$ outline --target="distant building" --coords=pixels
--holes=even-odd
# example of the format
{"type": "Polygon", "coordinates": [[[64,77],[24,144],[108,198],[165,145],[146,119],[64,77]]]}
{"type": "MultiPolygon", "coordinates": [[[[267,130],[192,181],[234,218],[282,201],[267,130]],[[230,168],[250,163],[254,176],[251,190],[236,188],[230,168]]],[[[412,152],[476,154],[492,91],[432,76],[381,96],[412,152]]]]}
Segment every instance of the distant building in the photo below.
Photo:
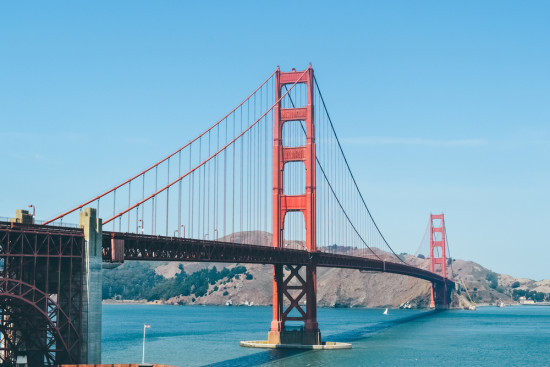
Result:
{"type": "Polygon", "coordinates": [[[535,304],[535,301],[533,300],[526,299],[526,297],[525,296],[521,296],[520,298],[519,296],[519,303],[522,304],[535,304]]]}

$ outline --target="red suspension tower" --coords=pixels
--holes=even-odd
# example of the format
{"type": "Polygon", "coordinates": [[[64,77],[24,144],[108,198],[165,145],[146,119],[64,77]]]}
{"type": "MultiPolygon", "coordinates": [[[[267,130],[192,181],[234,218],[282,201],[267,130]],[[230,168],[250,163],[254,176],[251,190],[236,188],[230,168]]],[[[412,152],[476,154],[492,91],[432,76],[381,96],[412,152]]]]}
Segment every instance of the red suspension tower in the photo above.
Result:
{"type": "MultiPolygon", "coordinates": [[[[316,207],[315,188],[316,178],[315,169],[316,165],[313,94],[314,75],[311,63],[306,71],[281,72],[278,67],[275,76],[275,100],[278,101],[274,113],[273,177],[273,247],[283,248],[284,216],[289,212],[300,212],[304,215],[305,227],[306,248],[308,252],[316,252],[316,207]],[[286,195],[283,186],[283,175],[285,164],[291,162],[303,162],[305,167],[305,193],[301,195],[286,195]],[[305,107],[291,108],[283,108],[280,99],[283,86],[296,83],[307,85],[307,103],[305,107]],[[289,121],[304,121],[306,130],[306,145],[297,147],[286,147],[282,137],[283,125],[289,121]]],[[[290,264],[285,265],[291,271],[284,276],[283,265],[274,265],[273,292],[273,318],[268,338],[269,344],[321,344],[321,337],[316,316],[316,264],[312,261],[305,268],[305,278],[299,273],[301,266],[290,264]],[[300,321],[304,323],[302,330],[285,330],[286,321],[300,321]],[[299,316],[289,316],[292,310],[299,312],[299,316]],[[305,296],[306,308],[299,304],[305,296]]]]}
{"type": "MultiPolygon", "coordinates": [[[[444,213],[437,215],[430,214],[430,271],[436,273],[440,273],[441,277],[447,278],[446,268],[447,264],[446,251],[446,239],[444,213]]],[[[449,308],[449,295],[446,282],[439,286],[432,284],[430,307],[433,308],[449,308]]]]}

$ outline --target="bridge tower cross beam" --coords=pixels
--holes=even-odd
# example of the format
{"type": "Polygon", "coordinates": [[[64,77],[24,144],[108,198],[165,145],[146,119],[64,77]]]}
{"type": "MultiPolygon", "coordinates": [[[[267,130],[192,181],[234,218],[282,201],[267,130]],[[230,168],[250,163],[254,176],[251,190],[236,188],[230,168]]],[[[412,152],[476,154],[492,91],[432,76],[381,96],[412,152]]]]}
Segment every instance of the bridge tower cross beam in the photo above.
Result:
{"type": "MultiPolygon", "coordinates": [[[[286,214],[290,212],[301,212],[304,217],[305,226],[306,248],[307,252],[316,252],[316,156],[313,93],[314,74],[311,65],[304,71],[281,72],[278,67],[275,76],[275,100],[279,101],[274,110],[273,176],[273,247],[283,248],[284,236],[284,222],[286,214]],[[283,186],[283,176],[285,164],[291,162],[303,162],[305,169],[305,193],[300,195],[286,195],[283,186]],[[307,91],[307,104],[303,107],[283,108],[280,100],[282,95],[282,87],[291,84],[305,84],[307,91]],[[304,121],[306,133],[306,144],[298,147],[287,147],[283,141],[283,125],[289,121],[304,121]]],[[[292,288],[283,271],[283,264],[274,265],[273,290],[273,317],[268,338],[269,344],[321,344],[321,337],[317,322],[316,279],[316,264],[312,260],[305,268],[305,280],[301,278],[302,288],[306,301],[306,311],[296,305],[298,301],[290,295],[292,288]],[[285,321],[304,321],[303,331],[285,331],[285,321]],[[289,316],[290,308],[297,308],[302,316],[289,316]],[[284,306],[285,299],[291,304],[285,311],[284,306]]],[[[296,272],[291,271],[287,278],[297,278],[296,272]]],[[[286,264],[289,268],[294,269],[291,264],[286,264]]]]}
{"type": "MultiPolygon", "coordinates": [[[[447,276],[446,239],[444,213],[440,214],[430,214],[430,271],[436,273],[440,273],[445,280],[447,276]]],[[[446,282],[443,283],[439,284],[432,283],[430,306],[432,308],[449,308],[449,290],[446,282]]]]}

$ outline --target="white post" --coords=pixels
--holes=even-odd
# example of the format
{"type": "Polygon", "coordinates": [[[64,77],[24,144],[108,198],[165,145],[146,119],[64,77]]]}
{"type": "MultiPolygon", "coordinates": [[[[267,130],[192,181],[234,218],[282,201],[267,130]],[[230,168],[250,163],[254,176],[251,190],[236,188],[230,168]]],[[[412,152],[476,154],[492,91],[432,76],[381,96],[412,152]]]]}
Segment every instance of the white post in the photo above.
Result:
{"type": "Polygon", "coordinates": [[[144,357],[145,359],[145,342],[146,330],[146,326],[144,323],[143,336],[143,347],[142,360],[142,364],[146,363],[145,362],[144,357]]]}

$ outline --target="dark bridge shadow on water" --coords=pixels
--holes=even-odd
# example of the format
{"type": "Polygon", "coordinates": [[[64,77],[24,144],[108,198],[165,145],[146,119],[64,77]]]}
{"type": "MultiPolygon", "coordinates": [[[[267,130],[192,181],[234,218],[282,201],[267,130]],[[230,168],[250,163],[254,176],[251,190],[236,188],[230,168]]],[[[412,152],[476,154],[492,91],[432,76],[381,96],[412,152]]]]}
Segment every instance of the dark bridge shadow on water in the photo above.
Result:
{"type": "MultiPolygon", "coordinates": [[[[359,340],[364,339],[381,331],[387,329],[409,322],[433,315],[439,312],[437,309],[406,317],[378,323],[364,327],[340,333],[328,335],[327,339],[333,341],[344,342],[348,343],[359,340]]],[[[203,366],[220,367],[251,367],[302,354],[313,352],[312,350],[275,349],[271,350],[264,350],[260,352],[207,365],[203,366]]]]}

